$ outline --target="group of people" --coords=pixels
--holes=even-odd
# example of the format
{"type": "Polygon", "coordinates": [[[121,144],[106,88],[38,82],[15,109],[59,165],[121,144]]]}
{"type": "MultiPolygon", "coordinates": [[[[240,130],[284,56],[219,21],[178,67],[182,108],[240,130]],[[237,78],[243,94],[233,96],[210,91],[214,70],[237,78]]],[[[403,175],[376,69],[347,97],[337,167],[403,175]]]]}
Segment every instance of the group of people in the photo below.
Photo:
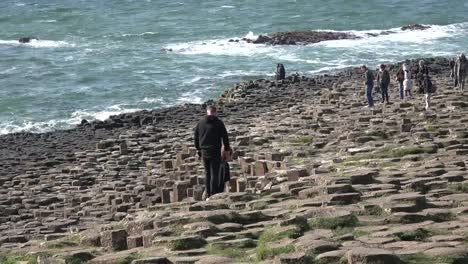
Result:
{"type": "MultiPolygon", "coordinates": [[[[199,157],[202,161],[205,172],[205,186],[204,199],[209,199],[209,197],[215,194],[224,192],[225,182],[230,180],[228,160],[231,160],[232,151],[229,142],[227,130],[223,122],[217,116],[217,110],[215,106],[209,105],[206,109],[206,116],[200,120],[195,128],[194,137],[194,142],[199,157]]],[[[375,77],[379,86],[382,99],[382,103],[389,103],[389,95],[388,91],[391,79],[387,66],[381,63],[377,75],[364,64],[361,68],[364,74],[368,107],[374,107],[373,92],[375,77]]],[[[425,95],[425,109],[427,110],[430,106],[430,102],[431,94],[435,92],[436,88],[432,83],[430,76],[430,70],[424,60],[420,60],[415,72],[415,79],[419,88],[418,92],[425,95]]],[[[399,98],[412,97],[413,73],[409,65],[403,63],[397,72],[395,78],[399,85],[399,98]]],[[[465,78],[468,72],[468,61],[464,54],[460,54],[457,59],[450,61],[451,75],[454,81],[454,85],[459,88],[463,93],[465,78]]],[[[285,69],[283,64],[277,64],[275,80],[281,80],[285,79],[285,69]]]]}
{"type": "Polygon", "coordinates": [[[465,79],[467,75],[468,71],[468,61],[466,57],[462,52],[455,61],[453,58],[450,62],[451,74],[452,79],[454,79],[455,84],[454,82],[455,87],[459,87],[462,92],[463,92],[465,83],[465,79]]]}
{"type": "MultiPolygon", "coordinates": [[[[385,64],[380,64],[377,75],[365,65],[360,67],[364,74],[364,80],[366,88],[365,93],[368,105],[366,107],[372,108],[374,105],[373,93],[374,87],[374,81],[377,77],[377,83],[381,93],[382,103],[389,103],[388,89],[390,84],[391,76],[385,64]]],[[[429,109],[430,105],[431,95],[436,91],[436,87],[431,81],[429,68],[424,60],[419,60],[415,74],[415,80],[418,86],[418,93],[425,95],[425,110],[429,109]]],[[[462,93],[464,89],[465,79],[468,72],[468,61],[465,55],[462,53],[457,58],[450,61],[451,77],[454,81],[454,86],[459,88],[462,93]]],[[[404,62],[396,73],[396,80],[399,84],[399,95],[400,99],[404,99],[406,97],[412,97],[412,93],[411,93],[413,85],[412,76],[412,72],[409,66],[404,62]]]]}

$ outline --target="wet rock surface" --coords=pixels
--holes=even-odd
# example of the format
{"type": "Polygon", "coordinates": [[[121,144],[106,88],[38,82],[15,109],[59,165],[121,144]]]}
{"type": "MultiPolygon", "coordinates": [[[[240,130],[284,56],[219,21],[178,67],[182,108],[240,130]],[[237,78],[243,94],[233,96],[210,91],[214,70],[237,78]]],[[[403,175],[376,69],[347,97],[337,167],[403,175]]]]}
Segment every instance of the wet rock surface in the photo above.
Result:
{"type": "Polygon", "coordinates": [[[406,25],[400,28],[405,31],[406,30],[425,30],[430,28],[432,27],[424,25],[418,24],[408,24],[410,25],[406,25]]]}
{"type": "Polygon", "coordinates": [[[288,32],[282,32],[274,33],[268,36],[264,35],[260,35],[256,40],[248,40],[255,44],[285,45],[308,44],[312,44],[317,43],[323,41],[331,40],[348,39],[353,39],[360,38],[355,35],[350,33],[337,32],[315,31],[292,31],[288,32]]]}
{"type": "MultiPolygon", "coordinates": [[[[263,79],[237,84],[216,100],[222,118],[226,124],[235,153],[231,166],[231,179],[226,186],[226,192],[202,201],[204,184],[203,169],[196,157],[192,134],[195,122],[204,115],[203,105],[189,104],[171,108],[119,115],[102,122],[86,122],[74,129],[43,134],[14,134],[1,136],[0,197],[0,260],[19,255],[24,259],[31,257],[46,263],[72,263],[74,259],[92,263],[188,263],[310,263],[315,260],[325,263],[454,263],[465,263],[468,256],[468,176],[466,168],[468,149],[468,96],[452,88],[447,60],[443,58],[426,59],[438,89],[430,109],[424,112],[423,96],[416,93],[403,101],[398,98],[397,84],[391,83],[391,104],[377,104],[374,109],[365,109],[364,88],[357,69],[349,69],[335,74],[294,78],[290,76],[281,81],[263,79]]],[[[392,77],[398,67],[390,65],[392,77]]]]}
{"type": "MultiPolygon", "coordinates": [[[[275,45],[302,45],[313,44],[325,41],[347,39],[358,39],[363,37],[350,32],[324,31],[315,31],[311,30],[309,31],[297,31],[277,32],[266,35],[260,35],[255,39],[244,38],[240,40],[238,39],[232,39],[228,42],[235,42],[244,41],[249,43],[275,45]]],[[[406,31],[425,30],[431,28],[429,26],[418,24],[410,24],[401,27],[401,30],[406,31]]],[[[366,33],[367,36],[371,37],[375,37],[383,35],[388,35],[397,33],[397,31],[388,30],[377,33],[366,33]]]]}

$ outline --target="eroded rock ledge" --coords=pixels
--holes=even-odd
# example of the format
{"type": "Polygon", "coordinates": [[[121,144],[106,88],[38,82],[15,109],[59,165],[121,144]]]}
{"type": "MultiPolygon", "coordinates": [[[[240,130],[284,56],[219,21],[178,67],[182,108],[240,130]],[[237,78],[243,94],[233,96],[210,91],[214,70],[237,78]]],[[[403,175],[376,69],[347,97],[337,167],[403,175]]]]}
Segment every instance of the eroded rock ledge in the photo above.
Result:
{"type": "MultiPolygon", "coordinates": [[[[258,44],[281,45],[304,45],[318,43],[324,41],[334,40],[349,39],[358,39],[362,37],[348,32],[324,31],[288,31],[286,32],[277,32],[270,35],[260,35],[255,39],[244,38],[241,40],[250,43],[258,44]]],[[[425,30],[431,27],[419,24],[411,24],[401,27],[401,30],[425,30]]],[[[398,32],[396,31],[387,30],[379,33],[367,33],[367,36],[374,37],[382,35],[394,34],[398,32]]],[[[239,40],[230,39],[230,42],[239,42],[239,40]]]]}

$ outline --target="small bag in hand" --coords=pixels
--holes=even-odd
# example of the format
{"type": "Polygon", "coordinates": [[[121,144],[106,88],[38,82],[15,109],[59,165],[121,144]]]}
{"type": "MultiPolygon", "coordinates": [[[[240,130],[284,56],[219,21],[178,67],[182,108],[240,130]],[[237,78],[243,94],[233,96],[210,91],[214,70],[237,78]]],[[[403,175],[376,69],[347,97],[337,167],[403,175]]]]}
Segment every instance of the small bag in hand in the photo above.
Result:
{"type": "Polygon", "coordinates": [[[223,146],[221,154],[221,160],[224,161],[228,162],[233,160],[232,157],[232,152],[233,154],[232,150],[227,151],[223,149],[225,148],[223,146]]]}
{"type": "Polygon", "coordinates": [[[223,183],[231,181],[230,180],[230,167],[228,162],[226,161],[222,161],[220,167],[220,172],[222,179],[222,181],[223,183]]]}

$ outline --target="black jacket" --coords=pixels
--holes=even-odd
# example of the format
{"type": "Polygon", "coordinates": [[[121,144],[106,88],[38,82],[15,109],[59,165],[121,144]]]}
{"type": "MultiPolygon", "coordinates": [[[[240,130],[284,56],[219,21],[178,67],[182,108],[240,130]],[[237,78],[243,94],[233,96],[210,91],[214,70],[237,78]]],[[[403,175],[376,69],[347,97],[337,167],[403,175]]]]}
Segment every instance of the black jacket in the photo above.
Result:
{"type": "Polygon", "coordinates": [[[373,71],[372,71],[369,69],[368,68],[364,75],[365,83],[367,85],[373,85],[374,83],[374,75],[373,71]]]}
{"type": "Polygon", "coordinates": [[[384,71],[379,71],[377,78],[377,82],[380,83],[389,84],[390,82],[390,75],[388,70],[386,69],[382,70],[384,71]]]}
{"type": "Polygon", "coordinates": [[[203,158],[212,159],[221,159],[221,148],[223,143],[225,150],[229,151],[230,149],[229,141],[227,131],[225,126],[223,122],[216,116],[206,116],[204,119],[200,120],[195,129],[194,140],[196,149],[201,152],[203,158]]]}

